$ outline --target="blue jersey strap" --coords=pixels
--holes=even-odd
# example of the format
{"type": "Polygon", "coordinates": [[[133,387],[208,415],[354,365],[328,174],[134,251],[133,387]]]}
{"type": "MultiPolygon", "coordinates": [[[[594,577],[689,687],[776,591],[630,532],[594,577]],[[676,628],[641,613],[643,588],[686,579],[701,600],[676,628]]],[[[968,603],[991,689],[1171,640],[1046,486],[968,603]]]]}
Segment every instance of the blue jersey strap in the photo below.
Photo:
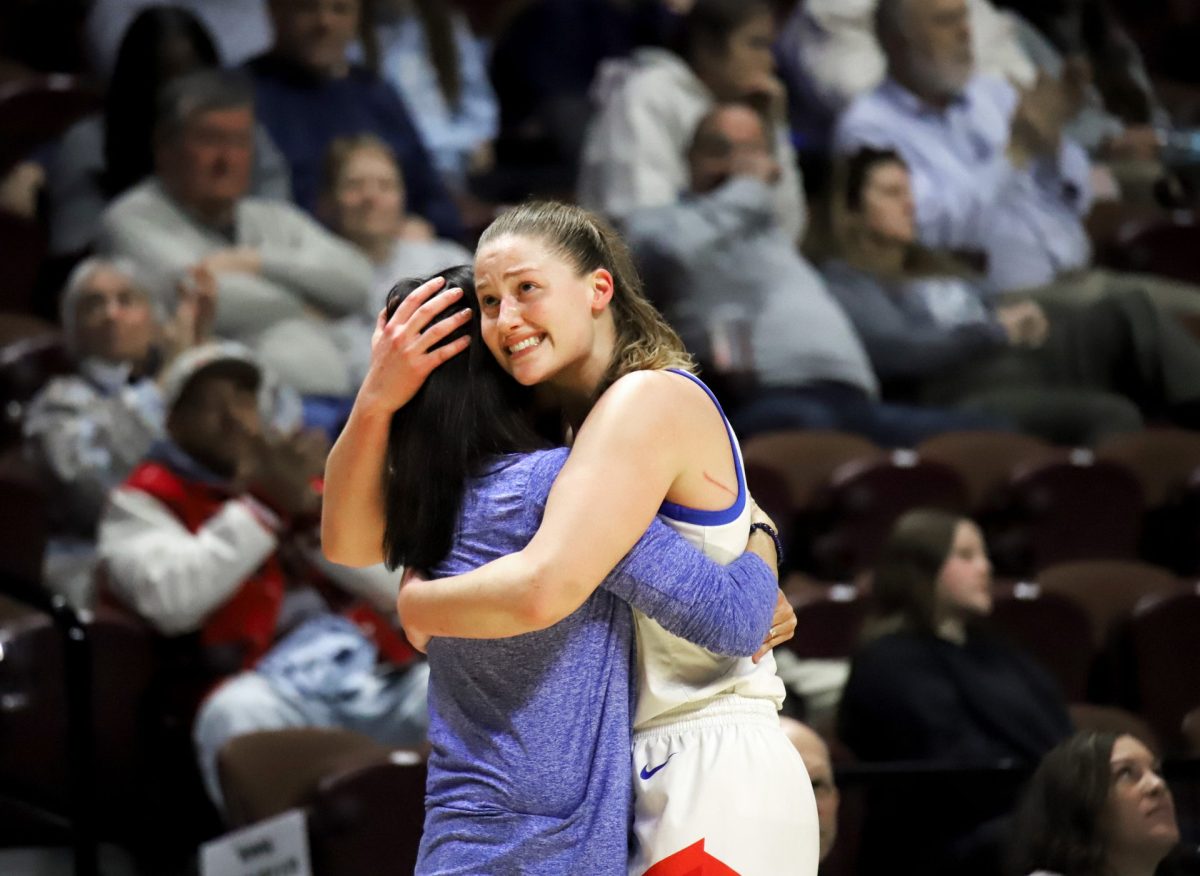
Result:
{"type": "Polygon", "coordinates": [[[663,516],[675,521],[702,526],[717,526],[733,522],[742,514],[746,500],[746,492],[743,465],[734,434],[719,401],[709,387],[695,375],[680,369],[667,369],[673,373],[678,374],[689,379],[705,391],[720,413],[725,426],[733,456],[738,486],[737,497],[732,505],[725,509],[709,511],[696,509],[666,501],[660,505],[659,513],[663,516]]]}

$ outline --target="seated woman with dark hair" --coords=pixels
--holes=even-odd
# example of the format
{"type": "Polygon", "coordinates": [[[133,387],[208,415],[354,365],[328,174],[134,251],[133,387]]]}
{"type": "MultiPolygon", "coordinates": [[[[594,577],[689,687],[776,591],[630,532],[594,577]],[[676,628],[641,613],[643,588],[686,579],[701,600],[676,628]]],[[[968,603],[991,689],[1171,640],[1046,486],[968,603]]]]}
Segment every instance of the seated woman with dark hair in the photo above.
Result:
{"type": "Polygon", "coordinates": [[[1021,429],[1063,444],[1092,444],[1107,434],[1140,428],[1144,416],[1167,417],[1184,426],[1200,423],[1200,347],[1173,315],[1132,283],[1090,304],[1040,304],[1033,300],[989,297],[976,276],[948,255],[927,250],[918,245],[915,204],[909,167],[895,151],[863,148],[846,160],[833,196],[832,224],[836,256],[821,266],[829,289],[851,321],[885,390],[911,394],[924,403],[980,409],[1013,421],[1021,429]]]}
{"type": "Polygon", "coordinates": [[[980,625],[992,610],[991,568],[980,531],[971,520],[945,511],[918,509],[898,519],[875,569],[873,589],[878,614],[867,628],[866,641],[854,657],[840,707],[838,736],[864,761],[926,761],[958,766],[1031,765],[1072,730],[1062,695],[1046,672],[1005,642],[990,636],[980,625]]]}
{"type": "Polygon", "coordinates": [[[1081,732],[1062,743],[1045,756],[1028,786],[1013,827],[1008,872],[1016,876],[1152,876],[1180,841],[1172,794],[1159,773],[1159,763],[1150,750],[1133,736],[1105,732],[1081,732]]]}
{"type": "Polygon", "coordinates": [[[860,873],[894,873],[896,861],[905,861],[905,873],[969,873],[973,876],[997,875],[1004,815],[1013,807],[1020,767],[1031,767],[1072,729],[1062,696],[1046,673],[1007,643],[988,634],[983,622],[992,609],[990,564],[979,529],[967,518],[941,510],[917,509],[902,516],[895,525],[875,569],[874,588],[877,612],[866,628],[865,641],[854,657],[840,707],[838,735],[861,761],[894,763],[869,796],[860,873]]]}

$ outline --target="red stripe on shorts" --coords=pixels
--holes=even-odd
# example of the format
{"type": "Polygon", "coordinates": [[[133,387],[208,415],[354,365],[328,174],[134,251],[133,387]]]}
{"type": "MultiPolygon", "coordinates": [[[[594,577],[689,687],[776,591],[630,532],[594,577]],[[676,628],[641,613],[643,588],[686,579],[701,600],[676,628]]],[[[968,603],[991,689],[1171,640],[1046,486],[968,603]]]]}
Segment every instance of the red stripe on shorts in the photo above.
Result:
{"type": "Polygon", "coordinates": [[[695,843],[659,861],[643,874],[645,876],[740,876],[737,872],[706,852],[704,848],[704,838],[695,843]]]}

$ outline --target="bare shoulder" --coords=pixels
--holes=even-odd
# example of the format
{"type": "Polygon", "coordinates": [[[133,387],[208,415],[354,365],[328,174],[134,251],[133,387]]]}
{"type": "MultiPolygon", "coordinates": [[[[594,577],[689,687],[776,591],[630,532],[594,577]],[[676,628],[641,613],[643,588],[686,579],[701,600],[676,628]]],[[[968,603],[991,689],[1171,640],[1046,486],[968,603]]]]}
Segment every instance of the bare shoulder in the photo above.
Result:
{"type": "Polygon", "coordinates": [[[651,421],[668,422],[680,417],[690,418],[699,411],[713,408],[713,403],[703,388],[694,381],[678,373],[664,370],[640,370],[622,376],[604,392],[594,407],[591,416],[600,413],[604,415],[617,414],[651,421]]]}

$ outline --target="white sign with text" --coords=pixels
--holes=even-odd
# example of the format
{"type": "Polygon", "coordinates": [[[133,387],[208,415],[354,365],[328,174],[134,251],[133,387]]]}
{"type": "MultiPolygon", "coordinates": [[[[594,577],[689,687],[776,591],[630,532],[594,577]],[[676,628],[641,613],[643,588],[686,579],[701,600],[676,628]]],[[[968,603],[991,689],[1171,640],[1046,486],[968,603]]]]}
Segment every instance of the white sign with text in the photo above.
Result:
{"type": "Polygon", "coordinates": [[[203,845],[201,852],[201,876],[312,876],[307,836],[305,811],[296,809],[260,822],[203,845]]]}

